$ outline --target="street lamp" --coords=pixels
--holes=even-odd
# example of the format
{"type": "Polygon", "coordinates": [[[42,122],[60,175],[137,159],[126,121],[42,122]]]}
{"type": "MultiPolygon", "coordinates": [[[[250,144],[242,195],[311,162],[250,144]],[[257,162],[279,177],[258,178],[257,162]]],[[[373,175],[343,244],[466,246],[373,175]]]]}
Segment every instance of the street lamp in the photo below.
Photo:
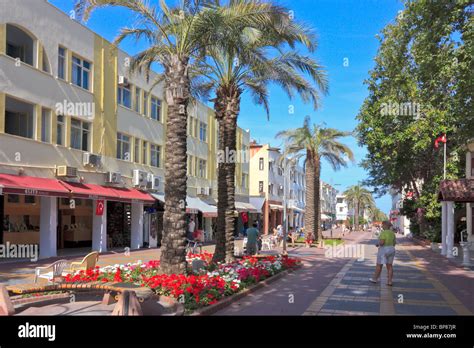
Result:
{"type": "MultiPolygon", "coordinates": [[[[287,194],[288,188],[287,183],[288,175],[288,171],[290,167],[287,162],[293,162],[292,160],[289,160],[283,157],[282,162],[284,166],[283,181],[284,181],[283,200],[283,248],[282,253],[283,255],[287,255],[287,245],[288,227],[287,208],[288,204],[287,199],[287,194]]],[[[292,163],[292,168],[294,164],[295,163],[292,163]]]]}

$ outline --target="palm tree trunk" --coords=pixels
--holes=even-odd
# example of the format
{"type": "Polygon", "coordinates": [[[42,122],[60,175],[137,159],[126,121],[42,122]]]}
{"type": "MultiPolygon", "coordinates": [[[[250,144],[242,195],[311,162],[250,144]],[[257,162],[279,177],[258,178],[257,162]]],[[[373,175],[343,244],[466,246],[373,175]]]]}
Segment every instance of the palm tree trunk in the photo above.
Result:
{"type": "Polygon", "coordinates": [[[306,170],[305,174],[306,184],[306,198],[305,221],[305,236],[307,240],[310,237],[316,238],[318,231],[317,226],[318,222],[317,213],[317,209],[319,197],[319,192],[317,188],[320,184],[316,182],[320,180],[316,177],[316,170],[315,166],[314,157],[311,151],[307,150],[306,159],[306,170]]]}
{"type": "Polygon", "coordinates": [[[359,228],[359,201],[356,201],[355,207],[354,218],[354,231],[357,231],[359,228]]]}
{"type": "Polygon", "coordinates": [[[168,107],[168,115],[166,125],[165,177],[165,210],[163,220],[164,233],[162,239],[160,266],[163,273],[170,274],[182,274],[186,272],[186,257],[185,253],[186,243],[186,211],[187,177],[187,109],[189,100],[190,82],[187,71],[188,59],[172,55],[169,66],[165,66],[165,94],[168,107]]]}
{"type": "Polygon", "coordinates": [[[224,163],[219,163],[218,170],[218,204],[217,233],[216,248],[213,260],[217,262],[223,261],[231,263],[234,259],[235,208],[235,190],[236,144],[237,118],[240,111],[240,97],[241,93],[240,89],[235,86],[225,88],[223,87],[217,89],[216,93],[215,110],[219,125],[219,152],[226,154],[234,154],[234,156],[220,156],[225,158],[224,163]]]}
{"type": "Polygon", "coordinates": [[[322,244],[323,237],[322,239],[321,218],[321,202],[320,195],[321,191],[320,184],[320,172],[321,174],[320,161],[319,156],[317,156],[315,160],[315,205],[316,203],[315,209],[316,207],[315,212],[316,216],[315,220],[317,231],[318,232],[314,235],[317,237],[317,241],[322,244]]]}

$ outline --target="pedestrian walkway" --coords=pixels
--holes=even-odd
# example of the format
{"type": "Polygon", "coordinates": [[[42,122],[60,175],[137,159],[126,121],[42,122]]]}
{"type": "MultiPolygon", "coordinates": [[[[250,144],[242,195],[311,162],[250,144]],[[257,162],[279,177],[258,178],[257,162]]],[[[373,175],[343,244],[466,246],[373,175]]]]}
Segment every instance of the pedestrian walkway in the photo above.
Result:
{"type": "Polygon", "coordinates": [[[386,272],[385,267],[379,284],[371,284],[368,279],[374,274],[377,248],[370,233],[353,232],[346,239],[347,243],[361,244],[364,252],[363,259],[354,258],[350,259],[327,258],[321,251],[316,252],[312,249],[306,249],[306,253],[313,253],[313,256],[304,258],[305,265],[302,269],[274,283],[267,289],[260,290],[220,311],[215,315],[276,315],[280,314],[295,315],[473,315],[472,300],[474,277],[472,272],[460,269],[449,263],[444,263],[437,254],[427,252],[423,248],[404,238],[400,238],[394,265],[394,278],[392,287],[386,285],[386,272]],[[361,236],[359,240],[353,237],[357,235],[361,236]],[[288,302],[292,297],[295,302],[288,302]]]}

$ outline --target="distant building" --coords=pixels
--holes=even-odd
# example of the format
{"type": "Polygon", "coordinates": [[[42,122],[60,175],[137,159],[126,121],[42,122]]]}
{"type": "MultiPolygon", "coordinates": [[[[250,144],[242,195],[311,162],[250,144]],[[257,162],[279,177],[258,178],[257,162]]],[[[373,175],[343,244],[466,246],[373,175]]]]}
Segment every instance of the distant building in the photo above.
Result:
{"type": "Polygon", "coordinates": [[[347,201],[344,195],[340,195],[336,196],[336,219],[338,223],[344,222],[348,219],[349,215],[349,210],[347,201]]]}

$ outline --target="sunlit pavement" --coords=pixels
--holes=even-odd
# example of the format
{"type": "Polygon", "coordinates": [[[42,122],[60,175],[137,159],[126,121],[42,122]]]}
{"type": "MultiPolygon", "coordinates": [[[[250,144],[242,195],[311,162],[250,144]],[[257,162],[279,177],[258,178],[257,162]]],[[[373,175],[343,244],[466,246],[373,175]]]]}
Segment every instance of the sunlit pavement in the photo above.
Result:
{"type": "Polygon", "coordinates": [[[364,252],[364,260],[325,257],[323,249],[303,248],[289,249],[291,255],[302,257],[304,264],[303,268],[236,302],[215,315],[471,315],[474,311],[472,298],[474,282],[473,272],[460,269],[439,255],[404,238],[400,238],[394,268],[393,287],[387,286],[385,268],[379,284],[372,284],[367,280],[373,275],[377,249],[370,233],[362,232],[352,232],[345,236],[346,243],[362,244],[364,252]]]}

